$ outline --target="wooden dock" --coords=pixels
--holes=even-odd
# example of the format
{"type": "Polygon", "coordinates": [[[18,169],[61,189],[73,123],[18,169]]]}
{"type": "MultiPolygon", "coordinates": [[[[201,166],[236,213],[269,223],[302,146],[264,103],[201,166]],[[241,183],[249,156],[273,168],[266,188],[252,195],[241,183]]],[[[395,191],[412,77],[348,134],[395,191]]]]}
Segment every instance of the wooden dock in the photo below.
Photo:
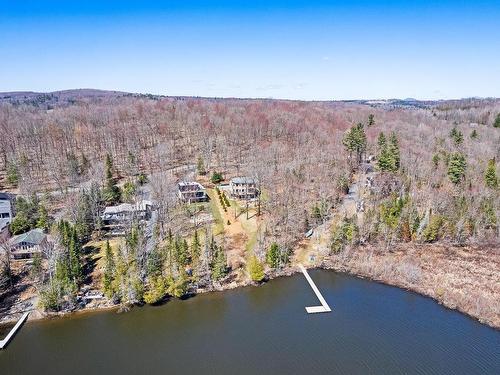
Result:
{"type": "Polygon", "coordinates": [[[25,312],[22,316],[11,330],[3,340],[0,340],[0,349],[4,349],[15,334],[25,321],[27,318],[29,314],[29,312],[25,312]]]}
{"type": "Polygon", "coordinates": [[[331,310],[329,306],[312,279],[311,278],[306,269],[303,265],[300,264],[299,267],[310,285],[319,300],[321,304],[320,306],[305,307],[307,313],[314,313],[331,312],[331,310]]]}

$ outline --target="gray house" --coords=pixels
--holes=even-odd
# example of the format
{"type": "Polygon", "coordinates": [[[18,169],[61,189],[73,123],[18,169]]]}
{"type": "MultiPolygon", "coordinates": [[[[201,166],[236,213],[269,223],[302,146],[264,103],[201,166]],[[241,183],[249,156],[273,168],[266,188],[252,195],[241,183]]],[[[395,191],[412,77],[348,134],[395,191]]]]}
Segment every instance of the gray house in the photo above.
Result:
{"type": "Polygon", "coordinates": [[[7,238],[8,234],[8,226],[11,222],[13,218],[14,213],[13,212],[13,196],[6,193],[0,192],[0,238],[7,238]]]}
{"type": "Polygon", "coordinates": [[[229,184],[231,196],[238,199],[252,199],[257,197],[259,193],[257,187],[257,183],[256,179],[249,177],[236,177],[231,179],[229,184]]]}
{"type": "Polygon", "coordinates": [[[101,218],[105,225],[114,224],[123,224],[135,219],[140,220],[138,221],[151,219],[151,213],[153,205],[151,201],[145,200],[141,201],[133,204],[125,203],[119,205],[106,207],[101,218]]]}
{"type": "Polygon", "coordinates": [[[12,237],[10,241],[10,250],[12,255],[14,259],[27,259],[32,258],[34,254],[41,254],[43,250],[48,248],[50,245],[47,240],[47,236],[42,229],[33,229],[28,232],[12,237]]]}

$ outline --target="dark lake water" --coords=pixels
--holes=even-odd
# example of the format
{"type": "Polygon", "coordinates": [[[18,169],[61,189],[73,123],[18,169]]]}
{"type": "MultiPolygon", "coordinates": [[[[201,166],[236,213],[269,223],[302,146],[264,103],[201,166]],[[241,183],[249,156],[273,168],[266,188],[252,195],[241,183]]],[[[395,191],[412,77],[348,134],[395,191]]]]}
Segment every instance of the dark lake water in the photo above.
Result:
{"type": "Polygon", "coordinates": [[[399,289],[327,271],[316,270],[309,272],[332,309],[331,313],[308,315],[304,307],[319,304],[303,275],[274,280],[260,287],[251,287],[219,293],[200,295],[185,301],[172,301],[162,306],[137,308],[128,313],[102,312],[49,321],[27,323],[4,351],[0,351],[0,374],[242,374],[500,374],[500,333],[454,311],[447,310],[431,300],[399,289]]]}

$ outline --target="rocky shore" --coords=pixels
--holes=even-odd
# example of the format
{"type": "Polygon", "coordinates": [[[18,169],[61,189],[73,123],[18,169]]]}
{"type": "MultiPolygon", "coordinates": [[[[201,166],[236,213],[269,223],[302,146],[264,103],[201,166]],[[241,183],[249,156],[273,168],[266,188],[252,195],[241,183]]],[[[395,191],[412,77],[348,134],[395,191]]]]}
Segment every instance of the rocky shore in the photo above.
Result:
{"type": "MultiPolygon", "coordinates": [[[[430,245],[399,244],[390,250],[385,250],[372,246],[366,246],[347,249],[340,254],[327,256],[311,262],[308,267],[329,269],[369,279],[415,292],[432,298],[448,308],[457,310],[472,317],[493,328],[500,329],[500,248],[496,247],[487,248],[461,247],[434,244],[430,245]]],[[[10,324],[15,321],[26,311],[31,311],[29,320],[60,317],[76,313],[115,309],[120,310],[120,306],[105,299],[87,304],[84,309],[54,313],[43,312],[36,308],[34,300],[13,305],[9,312],[1,318],[0,324],[10,324]]],[[[220,284],[208,289],[197,289],[197,294],[216,291],[222,291],[257,284],[240,278],[230,282],[220,284]]],[[[267,280],[289,276],[299,271],[295,264],[284,269],[270,273],[267,280]]]]}

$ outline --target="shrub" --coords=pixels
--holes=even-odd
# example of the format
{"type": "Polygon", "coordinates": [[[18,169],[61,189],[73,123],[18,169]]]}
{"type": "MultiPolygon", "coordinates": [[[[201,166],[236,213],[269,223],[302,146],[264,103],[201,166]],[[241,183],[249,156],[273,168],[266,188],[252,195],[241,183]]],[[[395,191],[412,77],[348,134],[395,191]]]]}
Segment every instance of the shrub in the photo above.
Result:
{"type": "Polygon", "coordinates": [[[433,242],[439,239],[441,234],[441,229],[442,227],[444,222],[444,218],[440,215],[433,215],[430,219],[429,223],[425,229],[422,234],[422,236],[425,242],[433,242]]]}
{"type": "Polygon", "coordinates": [[[211,182],[215,184],[220,183],[222,180],[223,182],[223,177],[221,173],[214,171],[211,177],[211,182]]]}
{"type": "Polygon", "coordinates": [[[357,236],[358,232],[358,228],[355,223],[348,219],[344,219],[341,223],[334,227],[332,235],[331,248],[333,252],[337,253],[344,249],[346,245],[355,243],[357,236]]]}
{"type": "Polygon", "coordinates": [[[263,265],[259,261],[255,255],[252,255],[249,260],[248,265],[248,270],[250,277],[252,281],[259,282],[263,280],[265,276],[263,265]]]}
{"type": "Polygon", "coordinates": [[[270,267],[275,268],[279,267],[280,261],[280,253],[278,244],[275,242],[273,242],[270,247],[266,255],[266,261],[270,267]]]}

